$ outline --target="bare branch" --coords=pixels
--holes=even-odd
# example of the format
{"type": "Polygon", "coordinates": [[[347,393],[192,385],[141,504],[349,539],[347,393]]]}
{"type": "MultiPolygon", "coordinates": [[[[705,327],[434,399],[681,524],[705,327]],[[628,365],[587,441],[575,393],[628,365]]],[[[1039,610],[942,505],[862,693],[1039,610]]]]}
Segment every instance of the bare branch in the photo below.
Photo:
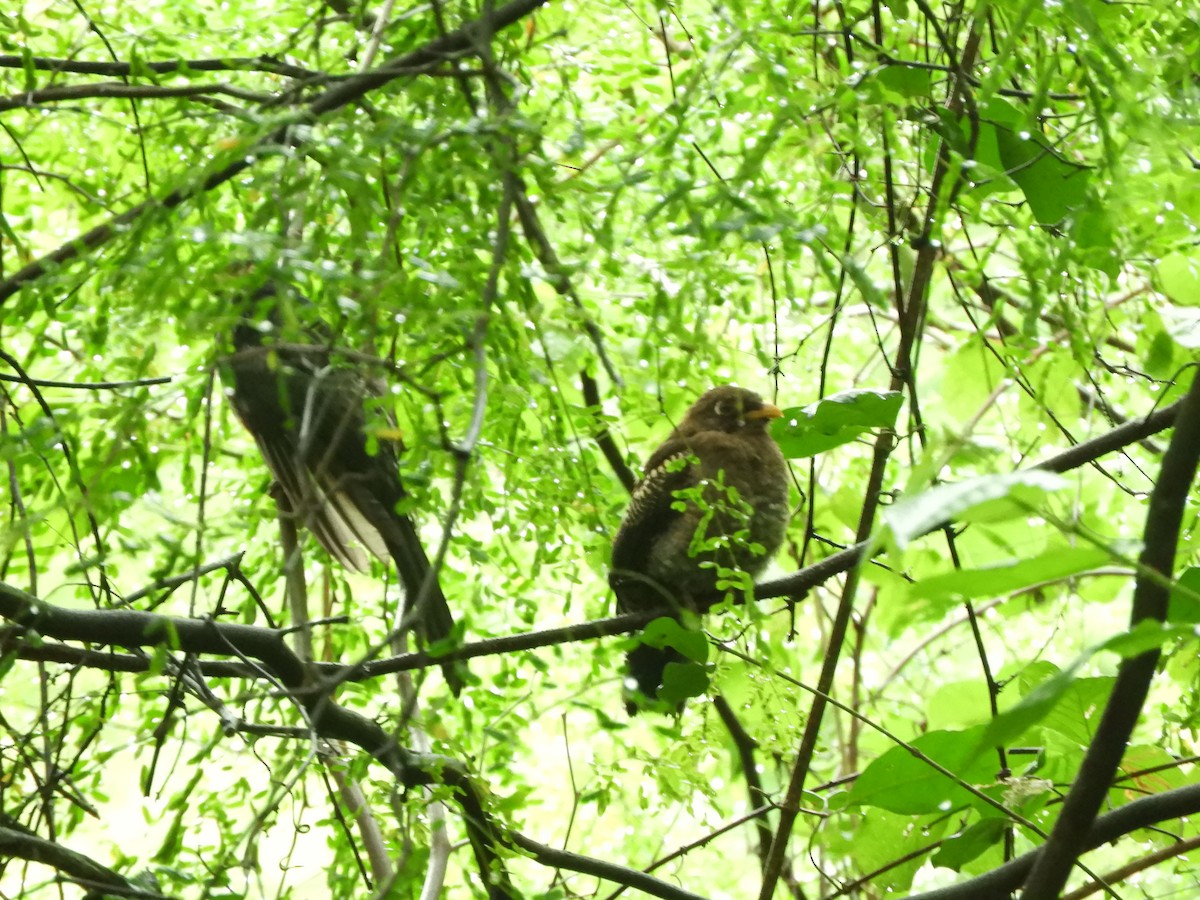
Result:
{"type": "Polygon", "coordinates": [[[0,68],[24,69],[28,65],[38,71],[61,72],[97,75],[112,77],[133,76],[144,70],[158,74],[223,71],[259,71],[291,78],[304,79],[321,77],[323,73],[282,62],[271,56],[264,56],[245,58],[234,58],[141,62],[136,65],[122,62],[99,62],[14,55],[0,55],[0,68]]]}
{"type": "Polygon", "coordinates": [[[0,97],[0,112],[16,109],[33,107],[49,103],[97,98],[113,98],[117,99],[140,98],[154,99],[223,94],[254,102],[265,103],[274,98],[271,94],[250,91],[227,84],[180,85],[176,86],[141,85],[130,85],[119,83],[100,83],[94,84],[58,86],[20,93],[6,98],[0,97]]]}

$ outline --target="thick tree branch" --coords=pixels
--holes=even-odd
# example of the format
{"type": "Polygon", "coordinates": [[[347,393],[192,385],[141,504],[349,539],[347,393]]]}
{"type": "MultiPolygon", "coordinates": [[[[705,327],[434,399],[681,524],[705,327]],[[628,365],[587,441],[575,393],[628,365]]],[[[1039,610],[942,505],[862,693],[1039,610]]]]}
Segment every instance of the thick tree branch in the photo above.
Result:
{"type": "Polygon", "coordinates": [[[160,894],[138,886],[116,872],[101,865],[88,857],[34,834],[13,828],[0,826],[0,857],[22,859],[48,866],[63,874],[72,881],[86,888],[104,890],[105,896],[139,898],[161,898],[160,894]]]}
{"type": "MultiPolygon", "coordinates": [[[[1136,800],[1098,818],[1079,838],[1079,852],[1092,850],[1139,829],[1176,818],[1200,814],[1200,785],[1191,785],[1136,800]]],[[[977,877],[945,888],[910,896],[907,900],[1009,900],[1013,892],[1019,888],[1037,861],[1044,857],[1048,844],[977,877]]]]}
{"type": "Polygon", "coordinates": [[[206,95],[223,94],[252,102],[263,103],[270,101],[274,95],[258,92],[254,92],[226,84],[208,84],[167,86],[149,85],[129,85],[121,83],[98,83],[94,84],[55,86],[0,98],[0,112],[58,102],[98,98],[128,99],[133,98],[160,99],[206,95]]]}
{"type": "Polygon", "coordinates": [[[1200,848],[1200,835],[1171,844],[1132,860],[1124,865],[1106,872],[1096,880],[1092,880],[1067,894],[1063,895],[1062,900],[1081,900],[1126,880],[1139,873],[1154,867],[1170,859],[1186,855],[1200,848]]]}
{"type": "Polygon", "coordinates": [[[632,492],[637,480],[635,475],[626,463],[609,430],[603,419],[602,404],[597,383],[590,373],[585,370],[580,373],[582,393],[593,421],[592,436],[615,474],[627,491],[632,492]]]}
{"type": "MultiPolygon", "coordinates": [[[[436,657],[422,651],[365,663],[351,680],[368,680],[383,674],[437,665],[444,661],[488,656],[628,633],[671,611],[667,608],[477,641],[436,657]]],[[[1126,423],[1037,464],[1034,468],[1061,473],[1072,470],[1172,427],[1184,401],[1180,400],[1147,416],[1126,423]]],[[[24,659],[85,665],[105,671],[144,672],[150,669],[146,658],[42,643],[36,646],[24,644],[20,630],[0,629],[0,652],[15,651],[24,659]]],[[[758,600],[800,595],[858,564],[867,548],[865,542],[845,549],[787,576],[757,585],[753,596],[758,600]]],[[[229,566],[239,557],[231,557],[200,567],[192,573],[166,579],[125,599],[144,596],[158,589],[174,589],[200,575],[229,566]]],[[[261,674],[240,662],[210,661],[200,663],[202,673],[211,677],[257,677],[261,674]]],[[[320,664],[322,674],[335,679],[346,669],[341,664],[320,664]]],[[[267,631],[250,626],[238,626],[255,631],[267,631]]],[[[706,609],[718,600],[714,597],[706,609]]],[[[90,635],[79,639],[94,640],[90,635]]],[[[99,611],[100,616],[113,611],[99,611]]]]}
{"type": "MultiPolygon", "coordinates": [[[[672,611],[666,608],[477,641],[435,657],[423,651],[363,663],[349,680],[369,680],[384,674],[438,665],[445,661],[469,659],[581,641],[631,632],[672,611]]],[[[1124,424],[1104,434],[1069,449],[1038,464],[1035,468],[1062,473],[1075,469],[1172,426],[1184,401],[1179,401],[1142,418],[1124,424]]],[[[107,671],[148,672],[150,663],[146,658],[48,644],[26,645],[19,630],[0,629],[0,652],[15,650],[22,659],[79,664],[107,671]]],[[[790,575],[755,586],[754,599],[758,600],[797,596],[852,568],[861,561],[868,545],[864,543],[843,549],[790,575]]],[[[211,677],[258,677],[262,675],[241,662],[208,660],[199,663],[201,673],[211,677]]],[[[201,574],[229,566],[232,558],[207,565],[187,575],[169,579],[130,596],[143,596],[158,588],[173,589],[201,574]]],[[[319,664],[321,675],[340,681],[346,668],[340,664],[319,664]]],[[[275,632],[250,626],[238,626],[254,631],[275,632]]],[[[722,598],[709,598],[705,610],[722,598]]],[[[93,614],[109,615],[107,610],[93,614]]]]}
{"type": "Polygon", "coordinates": [[[0,583],[0,615],[41,636],[134,648],[163,645],[186,653],[232,655],[259,661],[304,706],[316,735],[356,745],[386,767],[405,788],[442,784],[452,787],[461,810],[480,871],[495,879],[488,892],[492,900],[506,900],[514,895],[498,849],[505,843],[501,833],[484,806],[480,794],[462,763],[450,758],[416,753],[399,745],[376,723],[331,701],[319,683],[310,682],[304,662],[286,646],[281,633],[262,628],[205,620],[177,618],[130,610],[69,610],[48,604],[10,585],[0,583]]]}
{"type": "Polygon", "coordinates": [[[1129,446],[1173,426],[1185,401],[1179,400],[1144,417],[1128,421],[1097,437],[1081,442],[1070,448],[1039,464],[1035,468],[1061,473],[1094,463],[1100,458],[1129,446]]]}
{"type": "Polygon", "coordinates": [[[513,842],[522,849],[533,854],[536,859],[546,864],[594,876],[639,890],[647,894],[667,900],[703,900],[702,896],[668,884],[643,872],[545,845],[520,835],[513,835],[513,842]]]}
{"type": "MultiPolygon", "coordinates": [[[[284,685],[300,691],[304,666],[284,645],[281,633],[268,628],[160,616],[129,610],[62,610],[39,602],[15,589],[0,583],[0,614],[21,624],[0,633],[0,647],[26,657],[83,664],[114,671],[147,671],[149,663],[145,658],[42,644],[34,646],[23,640],[26,628],[33,627],[42,637],[138,648],[166,642],[185,652],[242,656],[263,661],[284,685]]],[[[493,861],[499,836],[483,807],[477,791],[461,764],[441,758],[422,757],[397,746],[378,726],[310,691],[305,702],[319,734],[356,744],[382,762],[407,785],[446,783],[456,788],[477,855],[493,861]]],[[[437,664],[449,658],[465,659],[617,634],[640,628],[659,613],[651,611],[473,643],[436,659],[425,653],[408,654],[365,664],[355,678],[375,678],[385,673],[437,664]]],[[[1057,472],[1068,471],[1173,425],[1184,400],[1140,420],[1130,422],[1041,463],[1038,467],[1057,472]]],[[[861,560],[867,546],[861,544],[839,552],[788,577],[758,586],[755,599],[795,595],[851,568],[861,560]]],[[[204,660],[200,665],[204,674],[261,678],[262,672],[247,662],[204,660]]],[[[337,678],[347,667],[333,664],[318,667],[319,676],[337,678]]],[[[530,852],[541,845],[509,835],[514,843],[530,852]]],[[[555,856],[554,860],[534,853],[543,863],[575,869],[555,856]]],[[[655,896],[689,896],[667,886],[655,896]]],[[[507,896],[498,886],[496,896],[507,896]]],[[[579,870],[597,873],[594,867],[579,870]]]]}
{"type": "Polygon", "coordinates": [[[249,670],[248,660],[258,660],[304,705],[317,735],[357,746],[387,768],[405,788],[443,784],[454,790],[481,873],[490,873],[489,898],[501,900],[515,896],[499,849],[519,847],[543,864],[599,876],[669,900],[696,900],[696,896],[645,874],[599,860],[552,848],[501,828],[484,805],[481,792],[462,763],[446,756],[418,753],[401,746],[375,722],[331,702],[320,688],[322,681],[307,681],[305,664],[287,647],[280,631],[206,620],[177,618],[128,610],[69,610],[48,604],[0,581],[0,615],[45,638],[85,641],[131,648],[164,645],[187,653],[241,656],[249,670]]]}
{"type": "Polygon", "coordinates": [[[713,698],[713,704],[731,737],[747,787],[750,809],[761,809],[761,813],[753,819],[758,842],[758,853],[761,867],[766,864],[772,837],[768,814],[770,799],[764,788],[757,770],[758,763],[755,755],[758,745],[741,724],[732,708],[722,695],[713,698]]]}

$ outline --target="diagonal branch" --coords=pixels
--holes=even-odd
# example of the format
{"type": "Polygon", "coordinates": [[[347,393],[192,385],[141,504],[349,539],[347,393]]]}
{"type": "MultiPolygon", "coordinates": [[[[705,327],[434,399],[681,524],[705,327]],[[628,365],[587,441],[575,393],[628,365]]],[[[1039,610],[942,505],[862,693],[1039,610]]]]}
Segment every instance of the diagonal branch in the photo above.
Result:
{"type": "Polygon", "coordinates": [[[286,646],[282,634],[265,629],[208,620],[176,618],[130,610],[70,610],[48,604],[12,586],[0,582],[0,615],[39,635],[64,640],[78,640],[126,647],[165,646],[188,653],[230,655],[260,662],[303,707],[316,733],[325,739],[342,741],[360,747],[387,768],[404,788],[444,784],[450,787],[459,805],[480,872],[487,873],[489,900],[509,900],[516,897],[499,850],[509,843],[485,807],[482,794],[461,762],[447,757],[417,753],[398,744],[378,723],[333,703],[320,685],[310,682],[304,661],[286,646]]]}
{"type": "Polygon", "coordinates": [[[593,421],[592,428],[592,437],[601,450],[613,471],[627,491],[632,492],[636,483],[637,478],[626,463],[604,420],[601,400],[597,383],[586,369],[580,372],[581,387],[584,400],[593,421]]]}
{"type": "MultiPolygon", "coordinates": [[[[949,142],[942,140],[928,191],[928,200],[912,278],[906,294],[896,297],[900,324],[900,338],[892,368],[891,390],[907,390],[908,400],[915,410],[918,397],[914,372],[914,355],[919,348],[934,269],[938,254],[937,228],[962,181],[961,173],[953,171],[949,142]]],[[[827,704],[824,698],[832,691],[842,649],[850,623],[859,585],[859,568],[848,573],[833,621],[813,703],[793,762],[791,775],[780,808],[779,821],[764,872],[758,900],[770,900],[782,874],[792,830],[800,811],[800,801],[817,745],[827,704]]],[[[893,433],[883,432],[876,441],[856,537],[860,545],[872,534],[879,507],[886,468],[896,441],[893,433]]],[[[968,99],[969,85],[965,82],[966,73],[973,69],[979,46],[979,21],[971,22],[945,107],[952,113],[958,113],[968,99]]],[[[942,40],[944,53],[951,54],[954,50],[929,10],[925,15],[942,40]]]]}
{"type": "Polygon", "coordinates": [[[66,848],[59,844],[18,828],[0,826],[0,856],[27,860],[48,866],[67,876],[70,880],[88,888],[103,889],[105,897],[160,898],[159,891],[149,891],[84,855],[66,848]]]}
{"type": "Polygon", "coordinates": [[[608,862],[584,856],[549,846],[520,835],[513,835],[514,844],[533,855],[539,862],[558,867],[591,875],[637,889],[647,894],[667,900],[705,900],[701,896],[666,883],[643,872],[608,862]]]}
{"type": "MultiPolygon", "coordinates": [[[[1079,837],[1080,851],[1092,850],[1139,829],[1180,817],[1193,816],[1200,812],[1200,785],[1191,785],[1132,801],[1098,818],[1079,837]]],[[[1034,865],[1044,858],[1049,844],[1043,846],[970,880],[932,891],[910,896],[907,900],[1009,900],[1013,892],[1019,889],[1034,865]]]]}
{"type": "Polygon", "coordinates": [[[118,99],[139,98],[158,99],[223,94],[254,102],[264,103],[270,101],[274,95],[247,90],[223,83],[167,86],[149,85],[131,85],[107,82],[94,84],[55,86],[0,98],[0,112],[43,105],[63,101],[73,102],[84,99],[103,98],[114,98],[118,99]]]}

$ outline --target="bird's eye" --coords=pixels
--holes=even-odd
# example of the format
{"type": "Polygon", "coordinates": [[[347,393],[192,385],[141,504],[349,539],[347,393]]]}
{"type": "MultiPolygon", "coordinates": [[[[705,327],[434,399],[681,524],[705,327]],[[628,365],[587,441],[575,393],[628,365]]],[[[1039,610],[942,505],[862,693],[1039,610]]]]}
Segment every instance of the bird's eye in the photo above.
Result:
{"type": "Polygon", "coordinates": [[[735,403],[730,400],[720,400],[715,405],[714,410],[717,416],[724,418],[729,418],[734,417],[739,413],[735,403]]]}

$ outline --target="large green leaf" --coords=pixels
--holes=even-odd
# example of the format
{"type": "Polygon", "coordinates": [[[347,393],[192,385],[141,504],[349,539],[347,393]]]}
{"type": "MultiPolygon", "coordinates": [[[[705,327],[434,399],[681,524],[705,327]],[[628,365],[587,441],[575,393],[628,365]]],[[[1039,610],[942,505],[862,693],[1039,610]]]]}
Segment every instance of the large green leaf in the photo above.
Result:
{"type": "Polygon", "coordinates": [[[1007,175],[1019,185],[1036,219],[1044,225],[1057,225],[1074,209],[1082,207],[1086,202],[1089,183],[1089,172],[1085,167],[1069,162],[1040,135],[1032,131],[1013,131],[999,125],[994,125],[1001,160],[1007,175]]]}
{"type": "Polygon", "coordinates": [[[933,865],[958,871],[964,866],[1001,841],[1010,824],[1008,819],[996,816],[986,818],[974,823],[958,834],[944,840],[941,846],[931,859],[933,865]]]}
{"type": "Polygon", "coordinates": [[[1076,547],[1060,547],[1027,559],[1015,558],[982,568],[957,570],[921,579],[913,583],[910,589],[911,596],[918,599],[935,600],[957,597],[978,599],[1000,595],[1045,582],[1052,582],[1093,569],[1110,561],[1111,555],[1106,549],[1089,546],[1076,547]]]}
{"type": "Polygon", "coordinates": [[[1169,641],[1194,634],[1189,626],[1173,626],[1147,621],[1129,631],[1120,633],[1093,646],[1080,655],[1066,668],[1041,683],[1015,706],[996,717],[987,727],[980,744],[981,753],[987,748],[1006,745],[1015,740],[1047,716],[1070,693],[1084,666],[1093,656],[1102,651],[1114,652],[1126,659],[1159,648],[1169,641]]]}
{"type": "Polygon", "coordinates": [[[997,522],[1031,514],[1048,494],[1062,489],[1068,482],[1060,475],[1035,469],[1000,475],[985,476],[956,483],[937,486],[914,496],[906,497],[886,509],[883,515],[884,526],[897,546],[902,548],[916,538],[947,522],[997,522]]]}
{"type": "Polygon", "coordinates": [[[892,747],[860,773],[847,797],[847,805],[877,806],[897,813],[922,814],[958,808],[974,800],[973,794],[964,787],[963,783],[974,786],[994,782],[996,774],[995,760],[985,763],[975,753],[985,726],[978,726],[964,731],[938,731],[925,734],[913,740],[910,747],[892,747]],[[920,757],[928,757],[950,773],[946,775],[920,757]]]}
{"type": "Polygon", "coordinates": [[[1169,622],[1180,624],[1200,624],[1200,567],[1192,566],[1184,570],[1170,592],[1167,618],[1169,622]]]}
{"type": "Polygon", "coordinates": [[[838,393],[803,408],[791,408],[783,410],[783,420],[772,430],[786,458],[809,457],[847,443],[872,430],[894,427],[903,399],[899,392],[856,390],[838,393]]]}

